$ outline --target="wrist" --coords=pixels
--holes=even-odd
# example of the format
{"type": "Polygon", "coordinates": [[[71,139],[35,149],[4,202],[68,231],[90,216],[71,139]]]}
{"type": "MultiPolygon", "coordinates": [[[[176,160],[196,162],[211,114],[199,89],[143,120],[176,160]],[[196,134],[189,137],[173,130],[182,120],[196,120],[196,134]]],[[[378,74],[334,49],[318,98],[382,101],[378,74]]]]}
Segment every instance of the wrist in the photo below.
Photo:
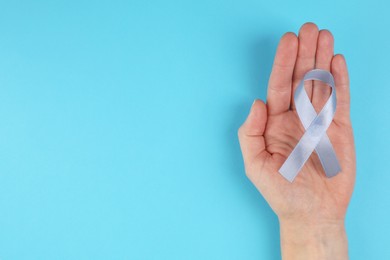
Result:
{"type": "Polygon", "coordinates": [[[279,219],[281,240],[282,256],[283,260],[296,259],[330,259],[335,260],[340,259],[348,259],[347,238],[343,219],[337,220],[316,221],[300,219],[301,220],[283,219],[279,219]]]}

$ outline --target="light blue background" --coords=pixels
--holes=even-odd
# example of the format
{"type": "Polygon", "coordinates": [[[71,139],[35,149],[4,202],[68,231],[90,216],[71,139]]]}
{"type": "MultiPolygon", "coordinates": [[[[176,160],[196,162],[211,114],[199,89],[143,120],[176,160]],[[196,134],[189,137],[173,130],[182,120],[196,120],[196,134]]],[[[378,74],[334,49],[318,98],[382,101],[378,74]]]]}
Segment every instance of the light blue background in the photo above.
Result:
{"type": "Polygon", "coordinates": [[[219,0],[175,1],[0,1],[0,259],[280,259],[279,229],[276,216],[245,176],[236,131],[246,116],[254,98],[265,98],[267,82],[278,40],[285,31],[297,31],[303,22],[312,21],[332,31],[336,40],[335,51],[345,54],[349,66],[352,86],[352,113],[357,148],[358,170],[355,192],[347,215],[347,226],[351,259],[390,259],[389,234],[390,193],[389,126],[388,122],[390,93],[389,73],[390,47],[388,4],[384,1],[264,1],[256,0],[225,1],[219,0]]]}

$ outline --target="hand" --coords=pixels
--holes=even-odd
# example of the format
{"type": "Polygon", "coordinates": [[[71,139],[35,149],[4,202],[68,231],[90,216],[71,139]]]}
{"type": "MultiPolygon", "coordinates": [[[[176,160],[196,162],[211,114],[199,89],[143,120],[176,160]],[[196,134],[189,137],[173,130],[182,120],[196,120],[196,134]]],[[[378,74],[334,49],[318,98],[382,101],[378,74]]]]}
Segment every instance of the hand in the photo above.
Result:
{"type": "MultiPolygon", "coordinates": [[[[356,175],[354,142],[350,116],[349,78],[345,60],[342,55],[334,55],[334,43],[332,34],[326,30],[319,31],[316,25],[312,23],[306,23],[301,27],[298,37],[293,33],[286,33],[281,39],[276,53],[268,88],[267,104],[259,100],[255,100],[248,117],[238,132],[239,139],[244,161],[246,174],[264,197],[278,217],[281,225],[282,252],[283,258],[288,257],[291,243],[310,243],[315,244],[315,240],[334,234],[343,239],[346,248],[346,238],[344,228],[344,220],[346,212],[352,193],[356,175]],[[296,113],[293,98],[293,93],[306,72],[314,68],[318,68],[330,71],[333,75],[335,80],[337,99],[337,107],[334,119],[327,132],[340,163],[342,170],[336,177],[327,178],[318,157],[314,152],[291,184],[277,172],[304,133],[304,129],[296,113]]],[[[330,95],[331,89],[323,83],[307,81],[305,87],[315,109],[319,112],[330,95]]]]}

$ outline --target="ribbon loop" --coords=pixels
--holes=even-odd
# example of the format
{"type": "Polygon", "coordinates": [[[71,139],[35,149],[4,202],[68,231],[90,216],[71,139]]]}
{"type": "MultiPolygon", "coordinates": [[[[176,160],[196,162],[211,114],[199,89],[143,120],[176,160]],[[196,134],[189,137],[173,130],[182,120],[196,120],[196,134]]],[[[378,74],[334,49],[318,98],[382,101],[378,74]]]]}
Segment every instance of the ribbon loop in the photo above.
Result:
{"type": "Polygon", "coordinates": [[[306,73],[303,79],[299,84],[294,94],[294,98],[297,114],[306,131],[287,159],[278,171],[289,181],[292,182],[307,161],[314,150],[316,151],[321,163],[327,177],[332,177],[338,174],[341,170],[341,168],[332,145],[326,132],[332,121],[336,110],[336,93],[334,80],[332,74],[327,71],[319,69],[315,69],[306,73]],[[304,82],[310,80],[316,80],[324,82],[331,87],[331,94],[321,111],[317,114],[304,88],[304,82]]]}

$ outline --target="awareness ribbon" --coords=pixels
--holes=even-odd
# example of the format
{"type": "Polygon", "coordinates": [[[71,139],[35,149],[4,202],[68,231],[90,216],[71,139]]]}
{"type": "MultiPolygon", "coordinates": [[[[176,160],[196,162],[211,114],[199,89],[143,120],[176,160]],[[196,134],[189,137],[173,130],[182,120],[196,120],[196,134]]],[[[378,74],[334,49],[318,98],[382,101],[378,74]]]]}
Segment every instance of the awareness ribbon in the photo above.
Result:
{"type": "Polygon", "coordinates": [[[326,133],[326,131],[332,122],[336,109],[336,93],[334,80],[332,74],[326,70],[315,69],[306,73],[303,79],[299,84],[294,94],[294,98],[297,114],[306,131],[284,163],[279,170],[280,174],[285,177],[288,181],[292,182],[315,149],[316,151],[321,163],[327,177],[332,177],[338,174],[341,170],[341,168],[332,145],[326,133]],[[324,82],[331,87],[331,94],[321,111],[317,114],[304,88],[304,82],[310,80],[316,80],[324,82]]]}

